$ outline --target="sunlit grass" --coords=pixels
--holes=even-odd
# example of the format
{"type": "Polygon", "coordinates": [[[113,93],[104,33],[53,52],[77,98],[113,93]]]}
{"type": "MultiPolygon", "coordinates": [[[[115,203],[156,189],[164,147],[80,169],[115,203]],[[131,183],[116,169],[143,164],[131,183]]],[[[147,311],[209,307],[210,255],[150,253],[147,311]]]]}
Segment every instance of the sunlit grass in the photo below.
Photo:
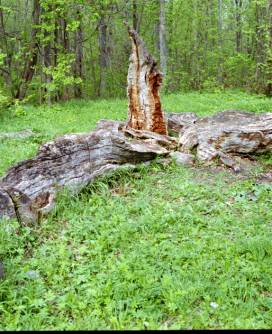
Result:
{"type": "MultiPolygon", "coordinates": [[[[20,228],[16,222],[0,222],[0,256],[6,267],[6,279],[0,282],[0,330],[85,329],[152,329],[271,328],[272,324],[272,246],[271,242],[272,222],[272,189],[270,185],[256,184],[254,177],[243,179],[226,171],[216,173],[202,169],[190,169],[177,166],[173,163],[166,168],[156,162],[148,167],[140,165],[135,172],[121,172],[97,181],[78,195],[73,197],[66,191],[59,196],[56,209],[35,228],[20,228]]],[[[37,133],[35,137],[22,140],[2,140],[0,148],[1,156],[0,170],[2,174],[15,162],[34,155],[40,143],[65,133],[90,131],[99,119],[126,119],[126,100],[96,102],[86,101],[74,101],[49,108],[26,106],[27,116],[15,117],[5,114],[0,125],[0,132],[22,130],[29,127],[37,133]]],[[[204,115],[227,109],[242,109],[258,112],[271,110],[271,100],[238,92],[227,92],[218,94],[179,94],[163,97],[163,103],[167,111],[191,111],[204,115]]],[[[264,162],[272,160],[270,155],[263,158],[264,162]]]]}

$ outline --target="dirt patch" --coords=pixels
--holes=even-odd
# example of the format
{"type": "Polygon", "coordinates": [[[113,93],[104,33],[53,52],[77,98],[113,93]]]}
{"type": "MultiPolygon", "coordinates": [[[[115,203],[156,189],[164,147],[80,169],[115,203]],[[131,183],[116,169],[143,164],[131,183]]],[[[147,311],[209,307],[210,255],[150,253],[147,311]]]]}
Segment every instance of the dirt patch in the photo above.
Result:
{"type": "MultiPolygon", "coordinates": [[[[261,176],[264,168],[263,164],[258,161],[251,158],[247,158],[235,157],[235,159],[241,168],[238,172],[219,163],[217,164],[213,162],[209,165],[200,165],[192,167],[194,175],[194,180],[197,182],[206,184],[215,185],[218,183],[218,180],[220,177],[220,181],[230,184],[249,179],[255,180],[261,176]]],[[[272,172],[271,174],[271,182],[272,180],[272,172]]]]}

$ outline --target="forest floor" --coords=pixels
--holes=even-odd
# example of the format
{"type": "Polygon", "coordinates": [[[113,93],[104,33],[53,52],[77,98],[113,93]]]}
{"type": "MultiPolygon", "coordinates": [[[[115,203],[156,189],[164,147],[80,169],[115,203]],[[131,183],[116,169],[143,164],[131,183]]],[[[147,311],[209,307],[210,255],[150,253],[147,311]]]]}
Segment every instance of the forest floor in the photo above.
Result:
{"type": "MultiPolygon", "coordinates": [[[[257,183],[259,173],[271,169],[272,155],[256,157],[257,163],[247,176],[235,174],[224,168],[189,168],[178,166],[173,162],[166,166],[154,161],[149,167],[141,165],[133,172],[120,172],[111,177],[105,177],[91,185],[77,196],[72,197],[64,192],[59,196],[56,210],[34,228],[20,228],[16,222],[2,221],[0,225],[0,258],[5,264],[6,276],[0,283],[0,330],[125,329],[175,329],[272,328],[272,183],[257,183]]],[[[35,133],[32,137],[22,139],[0,138],[0,176],[16,162],[34,156],[40,144],[65,133],[91,131],[99,119],[126,119],[127,100],[111,100],[107,101],[77,101],[46,107],[25,106],[23,111],[15,115],[8,111],[0,115],[0,134],[30,129],[35,133]]],[[[259,96],[232,91],[221,93],[194,93],[170,95],[163,98],[164,110],[176,112],[191,111],[201,115],[208,115],[227,109],[239,109],[257,112],[272,112],[272,100],[259,96]]]]}

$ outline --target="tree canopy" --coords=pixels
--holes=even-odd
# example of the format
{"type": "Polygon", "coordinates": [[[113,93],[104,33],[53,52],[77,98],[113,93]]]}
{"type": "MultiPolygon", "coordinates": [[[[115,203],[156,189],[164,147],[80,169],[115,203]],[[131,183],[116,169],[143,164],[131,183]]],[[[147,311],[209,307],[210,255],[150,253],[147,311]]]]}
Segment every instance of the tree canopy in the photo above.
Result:
{"type": "Polygon", "coordinates": [[[101,0],[0,0],[0,67],[1,77],[0,86],[2,93],[18,100],[27,100],[32,102],[47,103],[74,98],[103,98],[124,96],[125,92],[128,61],[131,47],[124,21],[128,22],[143,38],[149,50],[159,61],[164,77],[163,90],[169,92],[222,88],[245,88],[251,91],[272,95],[272,0],[101,0]]]}

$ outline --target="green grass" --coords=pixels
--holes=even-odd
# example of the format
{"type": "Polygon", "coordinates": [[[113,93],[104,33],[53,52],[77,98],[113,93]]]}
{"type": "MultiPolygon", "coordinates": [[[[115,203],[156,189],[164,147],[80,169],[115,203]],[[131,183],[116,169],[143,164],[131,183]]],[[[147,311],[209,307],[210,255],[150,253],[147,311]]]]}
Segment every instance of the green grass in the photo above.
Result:
{"type": "MultiPolygon", "coordinates": [[[[272,246],[271,242],[272,222],[272,186],[263,184],[256,184],[254,174],[246,179],[223,170],[218,172],[202,168],[191,169],[177,166],[173,163],[166,167],[154,162],[150,167],[140,166],[135,172],[122,172],[95,182],[77,196],[72,197],[66,192],[60,195],[55,211],[34,228],[20,228],[16,222],[1,222],[0,227],[0,255],[6,267],[6,279],[0,282],[0,330],[82,329],[149,329],[272,328],[272,246]],[[28,274],[31,269],[36,277],[31,278],[28,274]]],[[[5,170],[16,162],[34,155],[40,143],[65,133],[91,130],[98,119],[126,119],[126,100],[96,102],[84,101],[61,104],[51,108],[26,106],[27,116],[15,117],[6,113],[1,116],[0,132],[21,130],[31,127],[37,136],[23,140],[2,140],[0,148],[0,173],[4,174],[5,170]]],[[[227,92],[219,94],[200,94],[196,93],[171,95],[162,98],[166,111],[193,111],[200,115],[207,115],[223,109],[243,109],[257,112],[272,111],[272,100],[239,92],[227,92]]],[[[271,154],[259,159],[264,163],[271,160],[271,154]]]]}

